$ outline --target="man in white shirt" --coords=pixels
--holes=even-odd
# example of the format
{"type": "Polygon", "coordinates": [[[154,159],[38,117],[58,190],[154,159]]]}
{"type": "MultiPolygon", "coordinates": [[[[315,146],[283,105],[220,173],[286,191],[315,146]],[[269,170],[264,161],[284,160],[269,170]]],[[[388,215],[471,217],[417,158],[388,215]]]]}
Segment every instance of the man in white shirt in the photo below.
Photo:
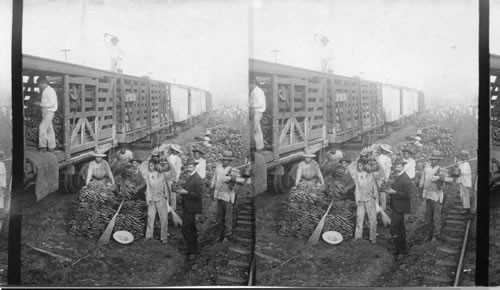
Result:
{"type": "MultiPolygon", "coordinates": [[[[390,146],[385,144],[381,144],[379,148],[379,154],[376,159],[380,169],[377,175],[377,182],[379,189],[383,182],[388,182],[391,172],[392,165],[392,161],[389,155],[393,153],[391,150],[390,146]]],[[[386,209],[386,192],[379,192],[379,204],[382,210],[386,209]]]]}
{"type": "Polygon", "coordinates": [[[460,195],[463,205],[464,209],[469,212],[471,209],[471,204],[472,180],[472,176],[470,164],[466,161],[469,157],[469,152],[466,150],[461,150],[461,162],[457,165],[460,170],[460,176],[458,177],[456,182],[459,186],[460,191],[460,195]]]}
{"type": "MultiPolygon", "coordinates": [[[[182,167],[183,165],[182,160],[179,155],[183,153],[180,145],[176,144],[172,144],[171,146],[170,144],[170,154],[167,158],[169,164],[173,170],[175,174],[175,182],[178,182],[182,171],[182,167]]],[[[177,198],[176,194],[173,193],[171,197],[171,207],[175,212],[176,208],[177,198]]],[[[169,185],[171,188],[172,183],[173,182],[169,181],[169,185]]]]}
{"type": "Polygon", "coordinates": [[[321,71],[325,73],[329,73],[332,74],[333,72],[332,62],[333,58],[333,52],[329,45],[328,46],[329,41],[327,37],[322,35],[316,34],[315,35],[314,34],[315,38],[318,42],[319,44],[320,55],[321,61],[321,71]]]}
{"type": "Polygon", "coordinates": [[[197,173],[199,174],[202,179],[205,179],[206,175],[206,160],[202,157],[204,154],[203,150],[199,148],[195,148],[193,151],[193,153],[194,159],[197,163],[195,168],[197,173]]]}
{"type": "Polygon", "coordinates": [[[264,143],[262,130],[260,122],[264,113],[266,109],[266,97],[263,90],[257,86],[257,80],[255,76],[250,76],[250,90],[251,88],[250,97],[250,110],[253,115],[254,119],[254,133],[255,145],[257,152],[262,151],[264,147],[264,143]]]}
{"type": "Polygon", "coordinates": [[[42,116],[43,118],[39,126],[39,150],[44,152],[48,149],[49,153],[55,151],[56,145],[55,133],[54,131],[52,121],[56,112],[58,108],[58,102],[56,93],[54,89],[50,86],[48,81],[46,77],[39,77],[37,82],[42,92],[41,102],[35,102],[34,105],[40,105],[42,112],[42,116]]]}
{"type": "Polygon", "coordinates": [[[123,51],[116,45],[119,41],[117,37],[106,33],[105,35],[105,39],[109,39],[106,37],[111,37],[110,41],[106,41],[111,61],[111,71],[121,73],[123,72],[121,63],[124,57],[123,51]]]}
{"type": "Polygon", "coordinates": [[[403,154],[403,161],[405,162],[404,166],[404,170],[410,178],[410,179],[414,179],[415,177],[415,171],[416,163],[414,159],[410,156],[414,154],[410,149],[406,148],[402,150],[403,154]]]}

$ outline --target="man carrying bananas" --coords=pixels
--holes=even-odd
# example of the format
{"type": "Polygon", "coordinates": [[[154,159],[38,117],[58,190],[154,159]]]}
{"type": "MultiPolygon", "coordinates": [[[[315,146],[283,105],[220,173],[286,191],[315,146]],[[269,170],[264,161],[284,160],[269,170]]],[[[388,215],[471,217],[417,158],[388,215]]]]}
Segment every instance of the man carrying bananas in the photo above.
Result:
{"type": "Polygon", "coordinates": [[[230,151],[223,151],[222,162],[218,164],[213,176],[210,189],[214,192],[214,198],[218,201],[217,210],[217,223],[219,227],[220,235],[219,240],[226,244],[232,235],[232,229],[233,221],[232,217],[235,200],[236,195],[234,189],[236,182],[236,177],[232,173],[232,168],[230,165],[231,161],[234,160],[233,153],[230,151]]]}
{"type": "Polygon", "coordinates": [[[373,173],[366,172],[364,168],[365,164],[363,161],[358,159],[358,160],[352,162],[347,169],[354,181],[356,186],[355,193],[355,200],[357,205],[355,234],[354,241],[356,241],[362,238],[364,217],[365,217],[365,212],[368,216],[370,232],[369,237],[372,244],[376,244],[377,226],[377,218],[376,205],[378,192],[378,188],[373,173]]]}

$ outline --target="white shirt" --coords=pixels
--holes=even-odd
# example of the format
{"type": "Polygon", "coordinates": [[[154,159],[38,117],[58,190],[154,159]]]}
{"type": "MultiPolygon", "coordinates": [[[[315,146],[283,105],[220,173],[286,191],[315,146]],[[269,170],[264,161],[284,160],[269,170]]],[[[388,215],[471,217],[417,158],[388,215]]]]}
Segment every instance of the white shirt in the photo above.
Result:
{"type": "Polygon", "coordinates": [[[410,157],[411,158],[405,159],[403,159],[406,163],[404,167],[404,172],[406,172],[411,179],[415,178],[415,171],[416,163],[414,159],[410,157]]]}
{"type": "Polygon", "coordinates": [[[381,154],[376,158],[379,166],[382,170],[384,175],[383,181],[388,181],[391,173],[392,161],[390,157],[386,155],[382,154],[381,154]]]}
{"type": "Polygon", "coordinates": [[[57,95],[55,91],[52,87],[48,86],[43,90],[42,95],[40,106],[46,110],[52,112],[56,112],[58,108],[57,95]]]}
{"type": "Polygon", "coordinates": [[[472,187],[472,177],[470,165],[468,162],[463,162],[459,164],[458,167],[460,170],[460,175],[457,179],[457,183],[470,188],[472,187]]]}
{"type": "Polygon", "coordinates": [[[196,169],[195,172],[199,172],[198,173],[203,180],[206,176],[206,160],[202,158],[198,158],[200,159],[196,159],[194,160],[199,163],[196,165],[196,169]]]}
{"type": "Polygon", "coordinates": [[[262,89],[257,86],[251,91],[250,96],[250,106],[255,109],[256,112],[261,112],[261,113],[265,112],[266,108],[266,98],[264,93],[262,89]]]}
{"type": "Polygon", "coordinates": [[[107,43],[107,45],[110,57],[113,59],[123,59],[124,57],[123,51],[116,45],[114,45],[111,43],[107,43]]]}
{"type": "Polygon", "coordinates": [[[0,187],[7,187],[6,172],[6,168],[4,162],[0,161],[0,187]]]}
{"type": "Polygon", "coordinates": [[[335,154],[332,154],[330,151],[328,154],[328,159],[336,163],[338,163],[344,156],[343,157],[343,152],[339,150],[336,150],[335,154]]]}
{"type": "Polygon", "coordinates": [[[179,156],[172,154],[168,156],[168,158],[173,167],[176,177],[175,181],[178,181],[181,174],[182,166],[182,160],[179,156]]]}
{"type": "Polygon", "coordinates": [[[319,50],[320,55],[321,59],[329,61],[333,60],[333,51],[327,44],[326,46],[321,44],[319,50]]]}

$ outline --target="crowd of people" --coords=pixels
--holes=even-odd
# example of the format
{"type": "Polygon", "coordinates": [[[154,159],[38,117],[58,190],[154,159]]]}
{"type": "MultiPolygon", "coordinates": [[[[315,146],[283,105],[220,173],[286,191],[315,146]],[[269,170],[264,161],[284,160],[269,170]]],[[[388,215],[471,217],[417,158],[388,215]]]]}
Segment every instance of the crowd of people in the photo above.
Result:
{"type": "Polygon", "coordinates": [[[338,144],[331,144],[330,150],[327,152],[325,160],[320,166],[313,158],[317,156],[307,147],[303,155],[304,159],[299,165],[296,180],[296,185],[303,182],[315,184],[319,186],[324,185],[324,177],[340,172],[344,173],[345,179],[346,191],[353,191],[354,199],[357,205],[354,241],[362,239],[365,217],[368,216],[369,238],[371,243],[376,244],[377,236],[377,213],[385,210],[388,205],[391,210],[391,220],[390,231],[395,247],[389,251],[401,258],[408,254],[406,243],[405,214],[410,214],[411,196],[419,196],[424,200],[426,208],[424,230],[426,234],[425,240],[435,244],[441,239],[441,217],[444,199],[444,189],[446,182],[455,182],[460,187],[460,195],[465,215],[470,218],[475,211],[475,207],[472,186],[471,168],[469,163],[470,153],[464,149],[460,153],[460,160],[456,163],[459,173],[451,177],[447,170],[439,164],[444,158],[440,151],[434,150],[425,165],[420,179],[415,179],[416,167],[416,160],[412,157],[415,153],[411,149],[405,148],[400,156],[395,156],[389,145],[380,144],[377,149],[377,169],[373,172],[366,170],[366,162],[361,155],[354,160],[345,157],[338,144]]]}

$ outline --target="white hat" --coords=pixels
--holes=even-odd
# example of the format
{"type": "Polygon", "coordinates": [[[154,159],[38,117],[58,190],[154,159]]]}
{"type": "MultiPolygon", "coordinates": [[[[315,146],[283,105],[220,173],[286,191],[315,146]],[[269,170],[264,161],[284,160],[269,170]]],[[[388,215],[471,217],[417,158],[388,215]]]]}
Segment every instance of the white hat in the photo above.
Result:
{"type": "Polygon", "coordinates": [[[304,157],[308,157],[313,158],[317,156],[313,153],[313,152],[311,148],[308,147],[304,149],[304,153],[301,155],[304,157]]]}
{"type": "Polygon", "coordinates": [[[338,244],[342,242],[343,241],[343,237],[342,236],[339,232],[333,231],[330,231],[323,233],[322,237],[324,241],[330,244],[338,244]]]}
{"type": "Polygon", "coordinates": [[[180,153],[183,153],[180,145],[176,144],[171,144],[170,147],[171,149],[176,151],[180,153]]]}
{"type": "Polygon", "coordinates": [[[126,231],[118,231],[113,234],[113,238],[118,242],[123,244],[127,244],[131,243],[134,239],[133,235],[130,232],[126,231]]]}
{"type": "Polygon", "coordinates": [[[416,132],[417,135],[422,134],[422,132],[419,128],[416,132]]]}
{"type": "Polygon", "coordinates": [[[391,149],[391,146],[390,146],[386,144],[381,144],[380,147],[381,149],[390,153],[393,153],[391,149]]]}
{"type": "Polygon", "coordinates": [[[104,157],[108,156],[103,152],[103,150],[99,148],[95,148],[95,149],[92,155],[95,157],[104,157]]]}

